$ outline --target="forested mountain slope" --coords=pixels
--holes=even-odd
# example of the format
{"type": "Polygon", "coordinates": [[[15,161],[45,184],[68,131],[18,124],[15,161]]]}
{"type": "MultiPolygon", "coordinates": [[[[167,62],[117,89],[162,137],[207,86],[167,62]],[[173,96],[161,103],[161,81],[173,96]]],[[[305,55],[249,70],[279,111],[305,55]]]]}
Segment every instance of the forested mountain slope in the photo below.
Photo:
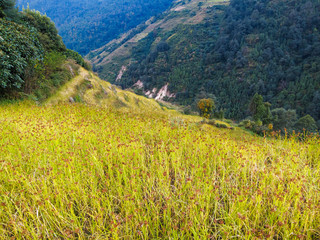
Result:
{"type": "Polygon", "coordinates": [[[96,71],[104,78],[125,88],[134,87],[140,88],[146,94],[155,97],[164,96],[171,97],[171,101],[187,105],[193,105],[198,98],[211,97],[215,99],[218,107],[226,110],[226,115],[231,118],[240,119],[248,116],[248,104],[255,93],[261,94],[265,100],[271,103],[273,108],[283,107],[287,109],[295,109],[300,117],[310,113],[316,120],[320,119],[320,14],[320,3],[316,0],[283,0],[279,1],[249,0],[231,0],[229,4],[207,0],[203,1],[193,0],[189,1],[178,1],[171,10],[147,22],[147,28],[137,29],[128,33],[121,38],[111,42],[104,47],[92,52],[88,57],[92,62],[96,71]],[[166,94],[162,94],[165,89],[166,94]]]}
{"type": "MultiPolygon", "coordinates": [[[[221,18],[221,9],[225,8],[224,3],[217,4],[216,1],[211,1],[207,0],[203,1],[191,0],[193,1],[175,1],[172,8],[161,15],[152,18],[143,24],[125,34],[120,38],[112,41],[103,47],[91,52],[87,57],[93,64],[95,69],[101,77],[111,82],[115,82],[123,87],[131,87],[139,80],[143,82],[145,90],[151,90],[155,87],[161,88],[165,83],[157,78],[159,74],[168,78],[168,74],[172,73],[184,63],[189,64],[189,71],[196,71],[199,60],[193,61],[189,60],[197,56],[193,50],[199,47],[204,41],[209,39],[212,41],[217,38],[218,19],[221,18]],[[131,75],[132,70],[136,69],[142,67],[152,68],[145,74],[131,75]],[[134,79],[134,75],[139,78],[134,79]],[[214,31],[207,31],[214,29],[214,31]]],[[[179,76],[178,81],[188,81],[185,76],[179,76]]],[[[171,82],[170,87],[173,91],[176,90],[171,82]]]]}
{"type": "Polygon", "coordinates": [[[102,46],[107,42],[115,38],[120,34],[125,32],[135,27],[142,22],[168,8],[173,0],[102,0],[98,1],[80,0],[68,0],[64,1],[50,0],[18,0],[18,6],[25,7],[29,4],[30,8],[35,9],[47,14],[56,24],[60,34],[65,42],[67,47],[77,51],[81,54],[86,54],[91,50],[95,49],[102,46]]]}

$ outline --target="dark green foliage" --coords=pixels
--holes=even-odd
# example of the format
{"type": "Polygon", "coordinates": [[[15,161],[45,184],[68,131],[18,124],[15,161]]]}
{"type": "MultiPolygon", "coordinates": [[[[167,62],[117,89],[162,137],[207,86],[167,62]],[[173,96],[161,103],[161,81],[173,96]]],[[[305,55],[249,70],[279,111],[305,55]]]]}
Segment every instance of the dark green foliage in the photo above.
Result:
{"type": "MultiPolygon", "coordinates": [[[[248,95],[252,97],[252,92],[260,92],[268,102],[277,107],[295,108],[299,115],[306,114],[314,91],[319,89],[320,80],[319,75],[314,73],[319,72],[319,64],[320,56],[317,52],[320,39],[318,29],[320,25],[320,1],[312,1],[290,0],[290,4],[285,1],[245,1],[233,0],[227,10],[224,19],[221,24],[223,30],[220,35],[210,54],[212,58],[209,62],[217,65],[220,69],[228,74],[222,78],[237,89],[233,82],[240,82],[244,91],[243,98],[239,99],[244,105],[248,95]]],[[[230,93],[231,99],[234,95],[230,93]]]]}
{"type": "Polygon", "coordinates": [[[90,63],[86,62],[80,54],[72,50],[68,49],[67,49],[65,53],[65,56],[68,58],[73,59],[77,62],[76,63],[88,70],[91,70],[91,67],[90,63]]]}
{"type": "Polygon", "coordinates": [[[164,41],[160,41],[157,45],[156,49],[158,53],[159,52],[165,52],[169,50],[170,48],[169,44],[164,41]]]}
{"type": "Polygon", "coordinates": [[[225,111],[223,110],[218,110],[220,111],[215,111],[213,115],[214,118],[218,119],[223,120],[224,118],[225,111]]]}
{"type": "Polygon", "coordinates": [[[42,47],[38,41],[35,29],[29,29],[26,27],[0,18],[0,88],[4,89],[21,88],[24,82],[23,78],[25,71],[27,67],[31,68],[35,67],[33,65],[40,61],[43,56],[43,51],[42,47]]]}
{"type": "Polygon", "coordinates": [[[315,120],[309,115],[305,115],[307,116],[302,117],[296,122],[295,126],[294,126],[297,131],[301,132],[305,131],[310,132],[315,132],[317,130],[317,126],[315,120]]]}
{"type": "Polygon", "coordinates": [[[84,56],[91,50],[97,49],[121,34],[137,26],[144,21],[168,8],[173,0],[107,0],[97,1],[83,0],[79,1],[67,0],[63,1],[49,0],[44,1],[34,0],[18,0],[18,5],[26,7],[28,3],[32,9],[36,9],[43,13],[45,13],[56,23],[60,33],[64,40],[68,48],[75,50],[84,56]]]}
{"type": "Polygon", "coordinates": [[[34,10],[26,9],[23,12],[23,23],[26,25],[31,26],[38,30],[38,37],[41,43],[44,47],[46,51],[57,51],[59,52],[66,51],[66,48],[63,42],[61,37],[59,35],[54,23],[46,16],[39,14],[41,13],[34,10]]]}
{"type": "Polygon", "coordinates": [[[256,93],[251,100],[249,105],[249,109],[255,120],[261,120],[261,115],[263,115],[264,105],[263,98],[260,94],[256,93]]]}
{"type": "Polygon", "coordinates": [[[45,72],[46,76],[49,76],[56,71],[61,67],[61,63],[64,63],[66,59],[66,58],[62,53],[58,52],[51,52],[47,53],[44,59],[43,63],[45,68],[45,72]]]}
{"type": "Polygon", "coordinates": [[[263,98],[260,94],[256,93],[251,100],[249,105],[249,109],[255,121],[262,121],[263,124],[267,124],[271,122],[272,118],[270,110],[270,106],[271,106],[269,103],[263,102],[263,98]]]}
{"type": "Polygon", "coordinates": [[[76,66],[71,62],[66,62],[66,58],[64,54],[59,52],[50,52],[45,55],[44,59],[39,68],[37,72],[35,72],[34,77],[30,80],[28,82],[31,86],[27,93],[31,93],[35,96],[38,101],[42,102],[53,94],[54,94],[57,89],[62,85],[72,78],[73,75],[76,70],[76,66]]]}
{"type": "Polygon", "coordinates": [[[271,111],[272,117],[273,129],[277,131],[285,132],[285,130],[286,128],[288,132],[291,132],[293,130],[294,124],[295,124],[297,120],[297,116],[296,111],[291,109],[287,110],[283,108],[276,108],[278,109],[274,109],[271,111]]]}
{"type": "Polygon", "coordinates": [[[18,17],[18,12],[16,8],[15,7],[15,0],[0,0],[0,18],[2,18],[6,17],[6,18],[11,20],[19,18],[18,17]]]}
{"type": "Polygon", "coordinates": [[[77,66],[71,61],[67,62],[67,58],[73,58],[85,67],[86,65],[80,55],[67,50],[61,39],[53,22],[47,17],[42,15],[38,12],[32,11],[28,9],[22,12],[18,12],[9,1],[0,1],[1,12],[0,25],[0,98],[19,98],[22,96],[32,96],[32,98],[40,101],[44,100],[54,93],[61,85],[70,79],[76,72],[77,66]],[[6,13],[16,13],[10,15],[6,13]]]}
{"type": "MultiPolygon", "coordinates": [[[[271,103],[274,108],[294,109],[299,117],[308,114],[320,121],[320,22],[320,2],[316,0],[267,1],[263,0],[232,0],[229,6],[217,6],[207,9],[208,15],[204,21],[196,25],[180,25],[170,31],[157,29],[140,41],[138,45],[133,51],[133,60],[137,60],[128,70],[122,78],[120,85],[124,87],[130,87],[139,80],[143,81],[146,91],[162,87],[169,81],[169,91],[177,94],[171,101],[186,105],[193,105],[202,88],[208,94],[215,95],[217,108],[225,109],[226,117],[239,120],[246,117],[249,104],[255,93],[259,92],[267,102],[271,103]],[[171,47],[166,51],[158,52],[156,42],[159,38],[171,47]]],[[[256,116],[265,123],[270,122],[270,114],[266,116],[256,116]]],[[[268,106],[260,105],[260,112],[265,112],[268,106]]],[[[183,13],[187,18],[189,13],[183,13]]]]}
{"type": "Polygon", "coordinates": [[[229,127],[225,124],[221,123],[217,123],[214,125],[218,128],[227,128],[229,127]]]}

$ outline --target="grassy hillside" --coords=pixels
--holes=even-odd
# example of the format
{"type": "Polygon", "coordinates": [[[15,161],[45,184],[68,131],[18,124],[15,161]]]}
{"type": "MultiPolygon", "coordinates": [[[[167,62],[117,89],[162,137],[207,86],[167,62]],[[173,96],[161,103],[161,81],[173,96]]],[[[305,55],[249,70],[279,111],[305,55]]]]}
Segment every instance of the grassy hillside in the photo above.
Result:
{"type": "MultiPolygon", "coordinates": [[[[302,133],[289,136],[269,131],[270,135],[260,137],[218,121],[203,121],[201,117],[183,115],[164,102],[140,96],[102,80],[95,74],[66,59],[70,56],[84,63],[79,55],[64,49],[60,51],[48,51],[56,45],[49,41],[42,59],[32,58],[40,65],[25,65],[26,69],[34,69],[33,81],[21,82],[23,87],[29,86],[32,92],[26,95],[36,99],[14,103],[0,103],[0,239],[233,239],[320,239],[320,135],[302,133]],[[39,83],[35,87],[25,83],[39,83]]],[[[197,32],[198,21],[223,7],[215,7],[216,1],[178,1],[171,12],[163,17],[161,26],[174,30],[197,32]],[[201,15],[191,13],[196,6],[200,9],[201,15]],[[194,18],[192,22],[185,18],[185,14],[191,14],[194,18]]],[[[58,41],[62,43],[48,19],[35,12],[24,13],[35,26],[33,30],[9,19],[11,9],[0,7],[0,31],[6,32],[5,41],[9,47],[9,38],[14,37],[13,42],[18,43],[25,39],[36,44],[44,43],[50,31],[38,32],[37,19],[44,21],[58,41]]],[[[151,34],[157,28],[153,23],[148,26],[153,29],[148,35],[144,30],[133,38],[131,47],[116,41],[113,43],[122,45],[125,53],[129,49],[139,57],[146,53],[138,51],[142,45],[158,48],[158,60],[166,57],[165,53],[172,48],[151,34]]],[[[21,45],[17,52],[27,51],[35,45],[21,45]]],[[[173,31],[166,39],[178,41],[173,31]]],[[[115,60],[106,53],[104,61],[115,60]]],[[[113,47],[109,44],[102,52],[109,51],[113,47]]],[[[182,64],[186,64],[188,59],[177,59],[182,64]]],[[[189,50],[187,44],[184,49],[187,57],[189,50]]],[[[22,76],[22,72],[9,72],[22,76]]],[[[126,71],[120,63],[122,69],[124,77],[126,71]]],[[[169,92],[164,88],[162,96],[169,92]]],[[[7,56],[0,51],[0,57],[7,56]]]]}
{"type": "Polygon", "coordinates": [[[220,1],[199,0],[177,1],[170,11],[165,12],[162,16],[152,19],[146,23],[148,27],[143,30],[136,29],[119,39],[111,42],[103,48],[93,51],[88,57],[101,77],[125,88],[135,86],[148,95],[156,98],[165,86],[167,90],[166,97],[179,104],[194,106],[200,97],[209,97],[214,98],[219,109],[225,109],[227,117],[239,120],[246,118],[249,114],[248,109],[251,98],[257,93],[261,94],[267,102],[272,104],[271,108],[295,109],[299,118],[309,113],[320,125],[319,76],[319,48],[320,6],[318,0],[306,1],[252,1],[232,0],[228,4],[220,1]]]}
{"type": "Polygon", "coordinates": [[[113,107],[119,109],[134,109],[140,111],[164,111],[162,107],[154,100],[143,97],[135,94],[129,91],[124,91],[113,85],[107,82],[102,80],[91,72],[88,71],[81,67],[77,76],[72,79],[67,83],[55,94],[47,99],[44,103],[46,105],[53,105],[65,103],[69,102],[74,103],[72,102],[84,103],[91,106],[113,107]]]}
{"type": "MultiPolygon", "coordinates": [[[[16,238],[39,239],[105,239],[157,239],[161,238],[182,239],[228,239],[232,238],[253,239],[316,239],[320,237],[320,191],[320,143],[318,137],[309,137],[304,143],[295,139],[271,139],[252,136],[238,130],[218,129],[208,125],[198,125],[195,120],[170,115],[156,108],[142,113],[133,109],[122,111],[115,107],[86,106],[82,104],[69,104],[49,105],[40,107],[33,104],[0,105],[0,147],[1,151],[0,190],[0,239],[16,238]]],[[[59,99],[58,95],[50,101],[59,99]]],[[[92,79],[92,84],[98,87],[92,79]]]]}

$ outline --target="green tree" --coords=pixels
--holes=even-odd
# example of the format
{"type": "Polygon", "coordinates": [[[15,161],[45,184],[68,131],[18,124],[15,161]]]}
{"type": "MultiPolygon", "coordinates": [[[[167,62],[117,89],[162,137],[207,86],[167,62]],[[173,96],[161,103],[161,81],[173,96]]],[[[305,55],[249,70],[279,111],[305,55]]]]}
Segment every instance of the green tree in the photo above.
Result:
{"type": "Polygon", "coordinates": [[[209,98],[210,99],[202,99],[197,103],[200,115],[201,116],[206,118],[210,118],[212,115],[213,111],[215,108],[215,104],[213,100],[209,98]]]}
{"type": "Polygon", "coordinates": [[[32,67],[38,60],[42,58],[43,54],[42,48],[37,38],[35,29],[28,29],[28,28],[0,18],[0,89],[10,89],[14,88],[18,89],[21,88],[24,82],[24,74],[27,67],[32,67]]]}
{"type": "Polygon", "coordinates": [[[310,132],[315,132],[317,130],[317,126],[315,120],[309,115],[305,115],[307,116],[302,117],[295,123],[294,127],[297,131],[301,132],[305,131],[310,132]]]}
{"type": "Polygon", "coordinates": [[[61,36],[58,35],[58,31],[55,26],[55,25],[51,20],[50,18],[44,15],[37,11],[28,9],[23,10],[23,18],[24,24],[30,26],[34,27],[38,31],[37,35],[39,35],[37,37],[44,48],[47,52],[54,51],[63,52],[67,50],[62,40],[61,36]]]}
{"type": "Polygon", "coordinates": [[[276,108],[271,111],[272,115],[272,119],[273,127],[274,130],[279,130],[284,131],[285,128],[289,131],[293,130],[293,127],[295,123],[297,120],[297,116],[296,111],[291,109],[287,110],[283,108],[276,108]]]}
{"type": "Polygon", "coordinates": [[[8,17],[10,18],[16,16],[18,11],[16,10],[14,6],[15,6],[15,0],[0,0],[0,18],[8,17]]]}
{"type": "Polygon", "coordinates": [[[262,121],[263,124],[267,124],[271,122],[272,118],[271,112],[270,110],[271,104],[266,102],[263,102],[263,98],[260,94],[256,93],[251,100],[249,105],[249,109],[253,117],[256,122],[261,121],[262,121]]]}

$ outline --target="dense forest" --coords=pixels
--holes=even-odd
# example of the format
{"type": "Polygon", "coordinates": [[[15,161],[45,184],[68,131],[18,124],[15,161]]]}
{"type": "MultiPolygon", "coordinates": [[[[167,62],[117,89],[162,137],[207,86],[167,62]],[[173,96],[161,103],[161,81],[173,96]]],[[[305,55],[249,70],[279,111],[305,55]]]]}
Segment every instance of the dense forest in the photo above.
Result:
{"type": "MultiPolygon", "coordinates": [[[[251,114],[249,108],[250,101],[256,93],[260,94],[265,102],[269,102],[272,109],[287,111],[295,110],[297,117],[301,117],[309,114],[320,123],[320,3],[316,0],[290,0],[286,1],[244,0],[231,0],[229,5],[218,5],[207,9],[208,15],[200,24],[194,25],[182,24],[170,31],[156,29],[139,42],[138,46],[133,48],[131,63],[121,80],[120,85],[125,88],[131,87],[139,80],[144,83],[144,91],[159,88],[169,82],[169,91],[176,93],[176,97],[170,100],[181,104],[194,106],[198,99],[208,97],[215,99],[217,108],[224,109],[227,117],[239,120],[251,114]]],[[[105,68],[101,66],[96,69],[101,72],[105,68]]]]}
{"type": "Polygon", "coordinates": [[[72,77],[76,72],[77,64],[87,68],[90,67],[79,54],[66,48],[53,22],[47,17],[38,12],[27,9],[20,13],[15,6],[15,1],[11,0],[0,0],[0,98],[19,98],[27,96],[39,101],[43,100],[49,96],[60,86],[72,77]]]}
{"type": "Polygon", "coordinates": [[[168,8],[173,0],[107,0],[95,1],[83,0],[79,1],[71,0],[62,1],[50,0],[18,0],[18,5],[20,8],[30,6],[30,8],[35,9],[47,14],[56,24],[60,34],[65,42],[67,47],[82,54],[86,54],[91,50],[98,48],[115,38],[120,34],[138,25],[142,22],[168,8]]]}

